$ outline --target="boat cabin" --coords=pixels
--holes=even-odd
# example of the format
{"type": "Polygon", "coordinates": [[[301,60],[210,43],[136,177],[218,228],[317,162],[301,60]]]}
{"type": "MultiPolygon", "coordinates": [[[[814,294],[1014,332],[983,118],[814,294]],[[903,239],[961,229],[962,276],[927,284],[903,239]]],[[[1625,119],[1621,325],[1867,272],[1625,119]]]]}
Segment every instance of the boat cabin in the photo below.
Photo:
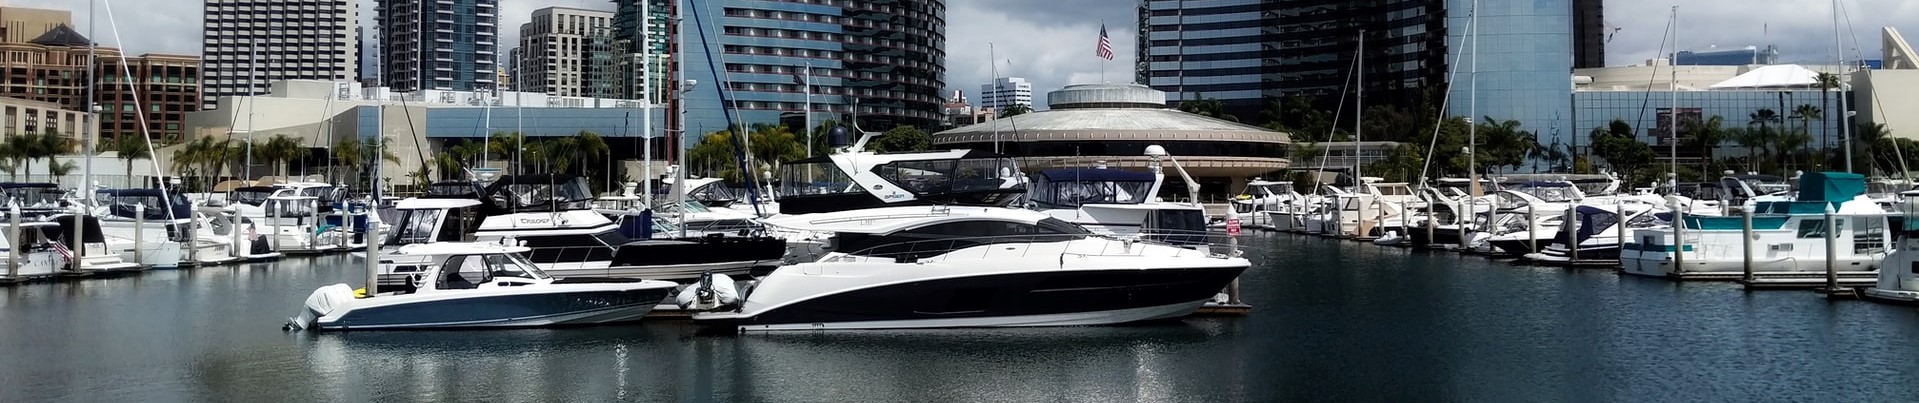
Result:
{"type": "Polygon", "coordinates": [[[409,277],[411,283],[401,287],[391,294],[426,293],[439,291],[480,289],[486,287],[504,287],[528,285],[552,278],[522,255],[528,248],[516,246],[505,246],[494,243],[460,243],[447,243],[406,245],[392,252],[396,261],[425,263],[396,263],[388,272],[409,277]]]}
{"type": "Polygon", "coordinates": [[[20,202],[20,207],[25,210],[45,210],[56,209],[65,205],[64,198],[67,192],[52,183],[10,182],[0,182],[0,204],[9,203],[16,200],[20,202]]]}
{"type": "Polygon", "coordinates": [[[389,222],[391,226],[382,244],[386,246],[397,246],[441,242],[465,242],[473,240],[472,232],[484,217],[481,213],[481,201],[469,199],[411,198],[396,202],[396,220],[389,222]]]}
{"type": "Polygon", "coordinates": [[[573,175],[555,174],[503,176],[488,185],[482,190],[483,200],[499,213],[524,212],[542,212],[592,209],[591,203],[594,198],[585,178],[573,175]]]}
{"type": "Polygon", "coordinates": [[[817,157],[784,163],[779,170],[778,202],[782,213],[791,214],[830,212],[895,205],[930,205],[1005,206],[1016,201],[1025,190],[1015,162],[1006,156],[971,150],[944,150],[894,153],[853,152],[817,157]]]}
{"type": "Polygon", "coordinates": [[[1039,209],[1075,209],[1087,204],[1140,204],[1151,200],[1154,186],[1158,180],[1155,175],[1148,173],[1099,168],[1062,168],[1044,170],[1032,175],[1031,183],[1028,188],[1028,199],[1039,209]]]}

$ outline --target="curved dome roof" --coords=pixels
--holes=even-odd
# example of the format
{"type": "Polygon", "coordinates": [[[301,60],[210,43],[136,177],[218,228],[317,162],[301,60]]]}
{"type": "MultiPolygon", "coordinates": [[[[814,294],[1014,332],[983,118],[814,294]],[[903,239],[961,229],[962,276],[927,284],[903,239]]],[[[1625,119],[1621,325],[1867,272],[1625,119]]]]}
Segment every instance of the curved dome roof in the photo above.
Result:
{"type": "Polygon", "coordinates": [[[997,127],[1000,140],[1169,140],[1236,141],[1280,143],[1290,142],[1287,134],[1260,127],[1164,108],[1164,92],[1135,84],[1077,84],[1048,94],[1050,110],[1027,113],[935,133],[932,139],[937,143],[960,143],[992,140],[997,127]]]}

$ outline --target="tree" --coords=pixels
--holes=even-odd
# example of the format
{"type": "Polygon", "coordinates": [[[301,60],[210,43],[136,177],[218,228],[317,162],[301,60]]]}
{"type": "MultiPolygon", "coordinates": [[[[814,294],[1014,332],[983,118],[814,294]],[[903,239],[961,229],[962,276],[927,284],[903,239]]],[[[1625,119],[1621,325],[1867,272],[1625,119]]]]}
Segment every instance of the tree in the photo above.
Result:
{"type": "Polygon", "coordinates": [[[31,138],[32,143],[30,157],[45,158],[49,167],[49,174],[53,173],[52,165],[56,156],[74,152],[74,144],[54,129],[50,128],[40,134],[31,138]]]}
{"type": "MultiPolygon", "coordinates": [[[[495,132],[488,140],[485,146],[485,158],[496,158],[506,161],[516,161],[515,155],[520,155],[521,151],[527,149],[524,135],[517,132],[495,132]]],[[[512,173],[516,175],[521,174],[522,168],[515,164],[509,164],[512,173]]]]}
{"type": "Polygon", "coordinates": [[[1424,164],[1425,152],[1422,146],[1415,144],[1407,143],[1387,150],[1385,158],[1365,165],[1364,170],[1365,175],[1382,177],[1389,181],[1402,182],[1415,182],[1424,164]]]}
{"type": "Polygon", "coordinates": [[[1315,167],[1320,158],[1325,153],[1325,147],[1318,143],[1310,142],[1295,143],[1290,146],[1288,152],[1292,167],[1315,167]]]}
{"type": "Polygon", "coordinates": [[[1604,160],[1612,169],[1626,178],[1627,183],[1639,184],[1656,182],[1663,178],[1665,172],[1652,163],[1658,158],[1649,145],[1639,140],[1632,132],[1632,128],[1622,120],[1615,120],[1606,127],[1594,129],[1590,134],[1592,142],[1592,154],[1604,160]]]}
{"type": "MultiPolygon", "coordinates": [[[[1727,133],[1723,127],[1724,121],[1723,117],[1715,115],[1704,119],[1693,119],[1681,121],[1681,131],[1690,145],[1699,149],[1702,160],[1702,171],[1709,164],[1714,161],[1714,149],[1727,140],[1727,133]]],[[[1712,180],[1708,177],[1701,180],[1712,180]]]]}
{"type": "Polygon", "coordinates": [[[135,160],[151,157],[146,139],[142,136],[122,135],[115,140],[111,145],[118,158],[124,160],[126,171],[126,187],[135,187],[132,181],[133,175],[133,164],[135,160]]]}
{"type": "Polygon", "coordinates": [[[54,178],[63,177],[71,173],[78,168],[78,164],[73,161],[57,162],[49,158],[49,173],[54,178]]]}
{"type": "Polygon", "coordinates": [[[998,117],[1010,117],[1033,112],[1031,105],[1019,104],[1009,104],[1000,110],[998,117]]]}
{"type": "Polygon", "coordinates": [[[1179,101],[1178,110],[1186,112],[1230,121],[1239,122],[1238,118],[1232,115],[1225,113],[1223,103],[1217,99],[1207,98],[1202,94],[1198,94],[1194,100],[1179,101]]]}
{"type": "Polygon", "coordinates": [[[913,126],[900,125],[885,132],[869,144],[867,148],[877,152],[921,151],[931,148],[931,139],[929,134],[913,126]]]}
{"type": "MultiPolygon", "coordinates": [[[[1832,90],[1840,88],[1840,78],[1836,74],[1827,72],[1820,72],[1815,75],[1815,86],[1821,90],[1821,97],[1822,105],[1821,110],[1830,110],[1832,90]]],[[[1842,126],[1845,120],[1843,117],[1844,113],[1839,113],[1840,118],[1835,121],[1842,126]]],[[[1835,129],[1834,133],[1843,129],[1835,129]]]]}
{"type": "Polygon", "coordinates": [[[277,176],[286,177],[287,173],[286,162],[302,157],[306,154],[306,149],[299,141],[283,134],[276,134],[267,141],[254,147],[254,158],[276,168],[277,176]]]}
{"type": "Polygon", "coordinates": [[[20,150],[20,141],[17,141],[18,137],[9,136],[5,138],[0,138],[0,167],[6,170],[10,179],[14,179],[18,169],[22,166],[21,161],[26,154],[20,150]]]}
{"type": "Polygon", "coordinates": [[[1910,157],[1893,141],[1890,130],[1884,124],[1867,122],[1859,122],[1854,132],[1855,143],[1864,148],[1863,152],[1856,153],[1855,158],[1862,156],[1867,159],[1865,166],[1870,172],[1875,173],[1879,172],[1879,168],[1883,163],[1885,171],[1899,172],[1903,174],[1908,171],[1909,164],[1901,164],[1910,157]]]}
{"type": "Polygon", "coordinates": [[[1515,120],[1500,121],[1488,116],[1478,124],[1477,138],[1481,144],[1475,147],[1480,164],[1490,167],[1509,167],[1517,170],[1526,162],[1528,158],[1538,152],[1539,147],[1537,139],[1533,133],[1520,129],[1521,123],[1515,120]]]}

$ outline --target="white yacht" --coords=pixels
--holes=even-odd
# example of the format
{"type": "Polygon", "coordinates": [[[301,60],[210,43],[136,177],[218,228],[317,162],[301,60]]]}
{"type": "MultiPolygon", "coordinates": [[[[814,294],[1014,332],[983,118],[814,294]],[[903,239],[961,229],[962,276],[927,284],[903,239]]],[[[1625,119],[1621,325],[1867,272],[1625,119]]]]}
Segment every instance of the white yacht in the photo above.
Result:
{"type": "Polygon", "coordinates": [[[48,234],[57,234],[61,231],[57,223],[41,221],[23,221],[17,228],[18,237],[8,238],[8,232],[0,232],[0,238],[4,238],[5,249],[0,249],[0,262],[12,260],[19,265],[6,271],[0,271],[0,280],[15,282],[52,277],[68,271],[70,259],[70,251],[63,251],[48,234]]]}
{"type": "Polygon", "coordinates": [[[98,204],[91,215],[98,218],[109,249],[126,258],[152,268],[162,269],[226,263],[238,260],[232,256],[229,242],[218,242],[220,237],[204,238],[195,236],[195,218],[184,195],[176,193],[167,194],[158,189],[103,189],[95,192],[95,200],[98,204]]]}
{"type": "Polygon", "coordinates": [[[307,298],[299,315],[288,320],[291,328],[323,330],[533,327],[619,323],[639,320],[669,295],[678,284],[662,281],[626,279],[554,278],[521,256],[528,248],[504,246],[496,243],[433,243],[402,246],[392,252],[398,260],[418,263],[392,263],[412,266],[418,274],[411,279],[414,287],[367,296],[344,283],[320,288],[307,298]]]}
{"type": "Polygon", "coordinates": [[[1185,316],[1209,301],[1249,266],[1247,259],[1155,242],[1116,239],[1094,235],[1084,228],[1031,210],[964,206],[904,206],[774,217],[766,221],[769,226],[814,233],[831,233],[831,251],[817,261],[781,267],[765,277],[747,293],[738,310],[694,314],[695,322],[749,331],[784,330],[1100,325],[1185,316]]]}
{"type": "Polygon", "coordinates": [[[1631,234],[1634,229],[1649,228],[1659,225],[1659,214],[1668,210],[1659,205],[1647,203],[1611,203],[1594,205],[1581,203],[1574,206],[1572,218],[1563,218],[1560,229],[1554,236],[1551,243],[1540,251],[1523,255],[1524,260],[1545,264],[1563,265],[1608,264],[1617,263],[1620,259],[1622,238],[1631,234]],[[1574,225],[1571,232],[1564,229],[1567,223],[1574,225]]]}
{"type": "MultiPolygon", "coordinates": [[[[1831,252],[1842,277],[1873,277],[1880,261],[1886,257],[1893,234],[1887,220],[1891,215],[1879,203],[1864,195],[1863,175],[1835,172],[1803,173],[1799,193],[1793,201],[1759,201],[1753,204],[1752,261],[1755,276],[1824,274],[1827,259],[1825,213],[1833,211],[1836,228],[1830,232],[1839,248],[1831,252]]],[[[1746,257],[1743,216],[1687,216],[1683,223],[1685,240],[1682,251],[1674,252],[1673,227],[1635,230],[1621,262],[1626,274],[1678,278],[1712,278],[1725,279],[1743,277],[1746,257]],[[1675,268],[1675,253],[1679,253],[1684,266],[1675,268]]]]}
{"type": "Polygon", "coordinates": [[[465,182],[444,182],[435,184],[428,195],[396,202],[397,217],[391,230],[385,231],[384,247],[390,249],[410,244],[466,241],[497,242],[511,238],[516,244],[528,247],[527,258],[555,277],[584,276],[638,278],[689,282],[706,271],[736,276],[749,274],[755,268],[778,266],[786,252],[784,240],[762,236],[722,236],[718,234],[689,238],[630,239],[622,234],[617,223],[592,208],[584,178],[566,175],[523,175],[503,177],[484,187],[465,182]]]}
{"type": "Polygon", "coordinates": [[[1249,221],[1243,225],[1252,228],[1261,228],[1276,229],[1275,214],[1300,203],[1302,196],[1293,187],[1293,183],[1289,181],[1270,181],[1255,177],[1248,182],[1243,192],[1231,201],[1231,206],[1241,216],[1249,221]]]}
{"type": "Polygon", "coordinates": [[[1896,229],[1898,236],[1894,237],[1895,246],[1890,249],[1879,266],[1883,269],[1878,270],[1876,283],[1859,294],[1868,300],[1906,304],[1919,304],[1919,270],[1914,270],[1919,264],[1919,244],[1919,191],[1904,191],[1898,195],[1903,199],[1899,204],[1899,209],[1902,216],[1901,228],[1896,229]]]}

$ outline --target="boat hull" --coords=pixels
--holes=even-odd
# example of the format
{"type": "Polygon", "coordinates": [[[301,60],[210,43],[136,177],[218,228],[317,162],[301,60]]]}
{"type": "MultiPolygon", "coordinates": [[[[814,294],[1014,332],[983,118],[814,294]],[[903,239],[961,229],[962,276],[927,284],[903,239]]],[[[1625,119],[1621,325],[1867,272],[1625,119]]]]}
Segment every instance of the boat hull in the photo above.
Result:
{"type": "MultiPolygon", "coordinates": [[[[343,312],[321,317],[315,324],[319,330],[437,329],[562,326],[603,324],[640,320],[673,290],[669,286],[628,290],[574,291],[531,293],[401,302],[353,308],[343,312]]],[[[382,298],[406,298],[402,297],[375,297],[367,300],[378,300],[382,298]]]]}
{"type": "Polygon", "coordinates": [[[734,326],[743,331],[786,330],[1103,325],[1183,316],[1192,313],[1245,270],[1245,266],[1183,269],[1063,270],[1006,272],[893,283],[827,293],[761,310],[697,315],[693,319],[707,325],[734,326]]]}

